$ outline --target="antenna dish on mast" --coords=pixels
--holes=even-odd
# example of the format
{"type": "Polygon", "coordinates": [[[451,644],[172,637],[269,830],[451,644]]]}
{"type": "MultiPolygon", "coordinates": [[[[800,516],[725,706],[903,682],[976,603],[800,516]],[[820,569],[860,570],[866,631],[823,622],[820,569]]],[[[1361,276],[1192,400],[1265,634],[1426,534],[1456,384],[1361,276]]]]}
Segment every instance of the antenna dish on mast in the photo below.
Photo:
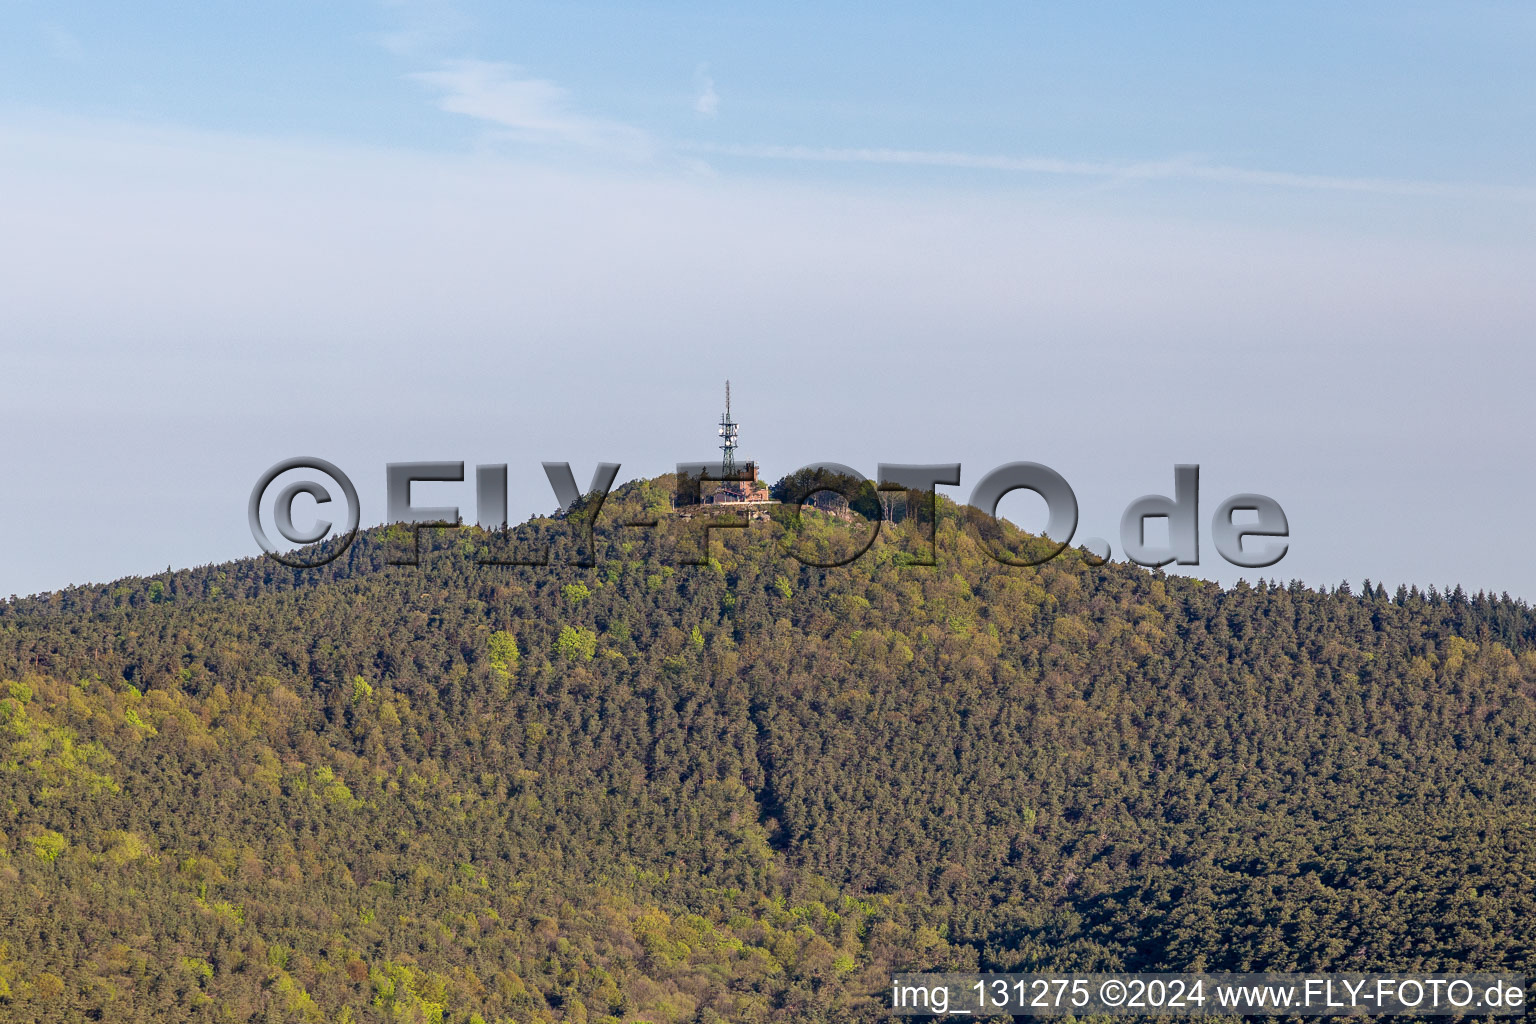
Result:
{"type": "Polygon", "coordinates": [[[722,454],[718,487],[713,493],[703,496],[703,502],[711,504],[766,503],[770,500],[768,490],[759,481],[757,464],[749,460],[738,464],[737,457],[739,426],[732,417],[730,381],[726,380],[725,409],[720,419],[717,430],[722,454]]]}
{"type": "Polygon", "coordinates": [[[738,443],[738,425],[731,419],[730,398],[730,381],[726,380],[726,406],[719,425],[718,434],[722,440],[720,447],[723,453],[722,464],[722,475],[728,480],[733,479],[735,474],[735,454],[738,443]]]}

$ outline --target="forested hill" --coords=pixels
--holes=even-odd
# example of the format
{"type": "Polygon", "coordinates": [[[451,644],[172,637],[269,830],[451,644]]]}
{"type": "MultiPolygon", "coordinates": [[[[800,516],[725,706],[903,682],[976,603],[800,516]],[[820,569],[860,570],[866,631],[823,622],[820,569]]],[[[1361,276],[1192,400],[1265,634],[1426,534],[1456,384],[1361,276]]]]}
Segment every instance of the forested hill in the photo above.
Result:
{"type": "Polygon", "coordinates": [[[989,544],[1028,545],[940,504],[937,567],[917,565],[919,521],[886,526],[868,554],[841,568],[806,568],[783,548],[833,549],[867,526],[818,515],[715,532],[708,565],[671,564],[693,521],[668,513],[668,480],[626,484],[601,510],[591,568],[572,564],[580,518],[532,521],[504,538],[465,528],[425,534],[420,567],[388,566],[412,548],[404,531],[368,531],[330,567],[300,572],[258,559],[28,598],[0,606],[0,1019],[23,1021],[874,1021],[892,968],[1536,970],[1536,619],[1523,603],[1450,593],[1217,585],[1064,555],[1038,569],[1007,567],[986,554],[989,544]],[[550,567],[481,566],[476,559],[549,541],[550,567]],[[656,515],[650,531],[615,524],[656,515]]]}

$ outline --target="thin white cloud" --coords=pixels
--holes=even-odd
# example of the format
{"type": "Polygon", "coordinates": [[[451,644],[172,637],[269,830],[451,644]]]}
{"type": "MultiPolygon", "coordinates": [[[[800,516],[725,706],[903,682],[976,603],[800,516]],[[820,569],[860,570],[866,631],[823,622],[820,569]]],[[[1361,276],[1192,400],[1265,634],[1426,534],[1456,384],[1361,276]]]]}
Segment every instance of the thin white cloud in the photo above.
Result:
{"type": "Polygon", "coordinates": [[[1473,198],[1536,202],[1536,188],[1475,183],[1431,182],[1402,179],[1349,177],[1251,169],[1205,163],[1191,158],[1125,163],[1083,161],[1044,157],[1018,157],[946,151],[768,145],[736,145],[695,142],[681,145],[692,152],[752,159],[836,163],[854,163],[987,170],[1100,179],[1108,182],[1142,180],[1187,180],[1326,191],[1370,193],[1380,195],[1473,198]]]}
{"type": "MultiPolygon", "coordinates": [[[[551,80],[523,76],[514,64],[467,59],[444,62],[437,70],[407,76],[439,92],[439,108],[499,125],[505,136],[521,143],[563,146],[648,160],[663,151],[761,160],[933,167],[1082,178],[1108,186],[1141,181],[1195,181],[1259,187],[1389,196],[1492,200],[1536,204],[1536,187],[1469,182],[1442,182],[1379,177],[1357,177],[1250,168],[1210,163],[1193,156],[1130,162],[1089,161],[1039,156],[1015,156],[936,150],[721,143],[679,141],[664,145],[636,126],[576,112],[569,92],[551,80]]],[[[706,63],[695,68],[693,109],[702,117],[717,117],[721,99],[706,63]]]]}
{"type": "Polygon", "coordinates": [[[448,61],[437,71],[414,73],[408,77],[440,92],[439,106],[443,110],[483,120],[499,126],[507,137],[523,143],[566,146],[636,157],[650,156],[655,147],[647,134],[631,125],[581,114],[573,110],[568,91],[551,81],[521,76],[515,66],[506,63],[471,60],[448,61]]]}
{"type": "Polygon", "coordinates": [[[718,112],[720,98],[716,90],[714,80],[709,74],[708,64],[702,64],[696,69],[694,77],[695,95],[693,106],[696,112],[707,117],[714,117],[718,112]]]}

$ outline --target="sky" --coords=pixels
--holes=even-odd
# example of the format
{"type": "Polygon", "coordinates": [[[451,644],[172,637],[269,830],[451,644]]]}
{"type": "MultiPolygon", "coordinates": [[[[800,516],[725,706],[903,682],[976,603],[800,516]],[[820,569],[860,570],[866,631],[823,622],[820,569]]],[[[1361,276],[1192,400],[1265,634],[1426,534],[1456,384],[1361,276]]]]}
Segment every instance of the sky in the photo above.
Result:
{"type": "MultiPolygon", "coordinates": [[[[121,5],[0,0],[0,576],[4,596],[255,555],[245,502],[264,469],[292,455],[322,456],[356,481],[365,525],[384,519],[384,463],[422,459],[507,464],[514,520],[555,507],[540,461],[570,461],[583,484],[598,461],[620,462],[622,481],[713,456],[724,378],[732,379],[743,450],[771,479],[807,463],[961,462],[960,501],[991,468],[1020,459],[1048,464],[1070,481],[1082,510],[1077,538],[1105,537],[1120,558],[1120,511],[1141,494],[1172,494],[1175,464],[1201,465],[1202,564],[1179,569],[1227,583],[1252,577],[1468,587],[1536,599],[1530,401],[1536,297],[1536,7],[1513,4],[1035,5],[354,2],[121,5]],[[1291,549],[1271,570],[1228,566],[1207,538],[1215,506],[1241,491],[1270,495],[1287,511],[1291,549]]],[[[420,502],[474,508],[473,480],[417,486],[420,502]]],[[[1028,528],[1045,524],[1043,503],[1016,491],[1001,512],[1028,528]]]]}

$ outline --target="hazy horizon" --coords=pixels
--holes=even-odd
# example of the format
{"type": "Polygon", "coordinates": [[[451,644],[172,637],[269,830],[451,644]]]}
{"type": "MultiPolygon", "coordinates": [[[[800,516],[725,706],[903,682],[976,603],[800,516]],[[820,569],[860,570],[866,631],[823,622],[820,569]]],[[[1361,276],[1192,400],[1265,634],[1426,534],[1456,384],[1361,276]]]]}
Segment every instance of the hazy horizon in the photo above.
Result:
{"type": "MultiPolygon", "coordinates": [[[[1529,474],[1536,196],[1530,161],[1536,13],[1520,7],[1308,6],[1281,11],[1065,12],[986,5],[960,20],[914,5],[761,13],[739,4],[688,14],[672,6],[395,3],[242,11],[15,4],[0,11],[0,355],[5,387],[0,593],[25,594],[256,554],[243,512],[252,483],[280,458],[314,454],[341,465],[359,486],[364,524],[383,520],[383,464],[426,459],[509,464],[512,519],[554,507],[539,462],[569,461],[583,484],[597,461],[621,462],[621,481],[713,456],[723,378],[733,379],[744,450],[773,478],[810,462],[962,462],[961,502],[986,470],[1016,459],[1050,464],[1077,489],[1083,538],[1118,540],[1119,511],[1139,494],[1171,493],[1176,462],[1202,465],[1202,533],[1223,496],[1252,490],[1279,500],[1292,522],[1290,554],[1270,570],[1236,570],[1204,542],[1197,575],[1462,586],[1536,599],[1536,562],[1521,542],[1536,491],[1529,474]]],[[[472,508],[473,481],[423,493],[472,508]]],[[[1031,505],[1015,495],[1003,512],[1031,528],[1031,505]]]]}

